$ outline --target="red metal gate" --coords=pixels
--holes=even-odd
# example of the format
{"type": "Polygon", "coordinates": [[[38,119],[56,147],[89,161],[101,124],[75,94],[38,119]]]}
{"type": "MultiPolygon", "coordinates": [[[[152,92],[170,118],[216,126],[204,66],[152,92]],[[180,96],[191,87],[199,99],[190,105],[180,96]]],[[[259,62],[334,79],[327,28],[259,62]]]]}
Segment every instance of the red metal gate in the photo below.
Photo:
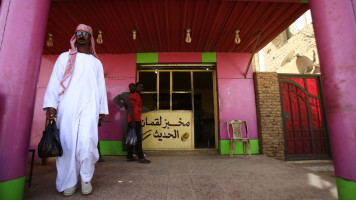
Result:
{"type": "Polygon", "coordinates": [[[285,153],[287,160],[316,159],[326,159],[330,158],[330,153],[329,142],[322,98],[319,76],[287,75],[279,75],[279,79],[281,95],[285,138],[285,153]]]}

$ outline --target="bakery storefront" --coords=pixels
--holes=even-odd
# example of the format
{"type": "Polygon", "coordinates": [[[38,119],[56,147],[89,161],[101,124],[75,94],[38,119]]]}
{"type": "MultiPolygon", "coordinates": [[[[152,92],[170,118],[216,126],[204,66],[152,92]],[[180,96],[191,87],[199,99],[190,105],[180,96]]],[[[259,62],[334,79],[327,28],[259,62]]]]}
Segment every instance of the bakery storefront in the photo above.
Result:
{"type": "Polygon", "coordinates": [[[216,81],[215,65],[207,64],[191,64],[181,65],[177,64],[163,65],[142,65],[138,66],[137,75],[137,79],[144,84],[144,90],[142,93],[143,106],[148,108],[149,112],[143,113],[142,119],[143,137],[143,148],[146,150],[163,150],[172,149],[176,150],[202,148],[216,148],[218,137],[217,121],[216,88],[216,81]]]}

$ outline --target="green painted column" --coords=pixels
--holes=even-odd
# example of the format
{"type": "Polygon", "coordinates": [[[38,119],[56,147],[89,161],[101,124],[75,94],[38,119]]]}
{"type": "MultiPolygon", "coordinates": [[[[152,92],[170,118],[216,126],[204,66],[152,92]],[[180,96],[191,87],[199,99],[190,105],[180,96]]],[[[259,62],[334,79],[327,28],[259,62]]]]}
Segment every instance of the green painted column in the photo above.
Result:
{"type": "Polygon", "coordinates": [[[338,196],[340,200],[356,200],[356,182],[348,180],[343,179],[338,177],[336,177],[336,180],[338,192],[338,196]]]}
{"type": "Polygon", "coordinates": [[[206,53],[202,53],[202,61],[203,65],[205,62],[205,64],[208,63],[216,63],[216,53],[214,52],[204,52],[206,53]]]}
{"type": "Polygon", "coordinates": [[[136,63],[139,64],[154,64],[158,63],[158,53],[137,53],[136,56],[136,63]]]}
{"type": "Polygon", "coordinates": [[[99,141],[100,145],[100,151],[101,155],[127,155],[127,152],[122,150],[122,141],[99,141]]]}
{"type": "MultiPolygon", "coordinates": [[[[219,140],[219,153],[222,155],[229,155],[230,153],[230,140],[219,140]]],[[[250,141],[251,154],[259,154],[259,148],[258,139],[252,139],[248,140],[250,141]]],[[[242,142],[235,142],[233,153],[234,155],[237,154],[242,155],[243,153],[243,147],[242,142]]],[[[248,153],[247,151],[246,153],[248,153]]]]}
{"type": "Polygon", "coordinates": [[[22,200],[23,198],[25,182],[25,177],[22,177],[20,178],[7,181],[0,182],[0,199],[3,200],[22,200]]]}

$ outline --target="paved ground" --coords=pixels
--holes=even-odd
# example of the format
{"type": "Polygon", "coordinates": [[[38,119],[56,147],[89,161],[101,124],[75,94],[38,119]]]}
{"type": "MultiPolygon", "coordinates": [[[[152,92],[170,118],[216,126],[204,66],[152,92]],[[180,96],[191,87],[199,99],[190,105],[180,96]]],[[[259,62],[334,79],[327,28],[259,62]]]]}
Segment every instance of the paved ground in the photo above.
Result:
{"type": "Polygon", "coordinates": [[[127,162],[124,156],[104,156],[105,161],[96,165],[96,170],[92,182],[94,190],[90,196],[81,196],[80,187],[72,197],[65,197],[55,189],[55,182],[56,170],[54,164],[49,164],[45,166],[35,165],[31,188],[25,187],[24,199],[46,200],[51,199],[103,199],[107,200],[116,199],[128,200],[135,199],[150,199],[154,200],[165,199],[169,200],[174,199],[217,199],[221,200],[230,199],[246,199],[251,200],[255,199],[264,200],[271,199],[276,200],[283,199],[324,200],[337,198],[335,179],[332,173],[323,173],[315,172],[293,164],[280,161],[261,155],[253,155],[252,157],[236,156],[231,160],[229,156],[215,155],[152,155],[148,154],[147,158],[151,160],[152,164],[143,164],[136,162],[127,162]]]}

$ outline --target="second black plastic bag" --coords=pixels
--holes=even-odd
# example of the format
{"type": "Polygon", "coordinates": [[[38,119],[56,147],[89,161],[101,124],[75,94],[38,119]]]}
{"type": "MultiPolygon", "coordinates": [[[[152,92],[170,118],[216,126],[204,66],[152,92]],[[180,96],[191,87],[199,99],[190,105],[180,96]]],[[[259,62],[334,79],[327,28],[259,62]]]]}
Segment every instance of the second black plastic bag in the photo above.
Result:
{"type": "Polygon", "coordinates": [[[128,145],[135,145],[137,141],[137,135],[136,137],[135,129],[133,128],[131,128],[128,133],[127,135],[126,142],[124,142],[128,145]]]}

